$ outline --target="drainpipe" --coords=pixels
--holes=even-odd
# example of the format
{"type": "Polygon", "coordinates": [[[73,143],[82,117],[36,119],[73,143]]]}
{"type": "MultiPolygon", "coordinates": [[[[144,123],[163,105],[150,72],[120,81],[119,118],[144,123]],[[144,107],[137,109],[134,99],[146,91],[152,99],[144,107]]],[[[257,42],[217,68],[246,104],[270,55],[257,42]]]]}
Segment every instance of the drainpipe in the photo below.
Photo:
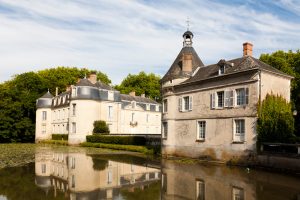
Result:
{"type": "Polygon", "coordinates": [[[259,118],[261,114],[262,103],[261,94],[262,87],[261,80],[261,70],[259,70],[259,112],[260,110],[259,114],[259,118]]]}

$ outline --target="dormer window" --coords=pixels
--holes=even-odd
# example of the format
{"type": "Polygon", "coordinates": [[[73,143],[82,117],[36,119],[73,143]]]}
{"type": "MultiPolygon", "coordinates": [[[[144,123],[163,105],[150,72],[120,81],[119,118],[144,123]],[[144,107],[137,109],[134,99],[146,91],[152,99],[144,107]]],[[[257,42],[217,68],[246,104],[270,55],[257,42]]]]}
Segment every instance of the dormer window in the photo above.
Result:
{"type": "Polygon", "coordinates": [[[225,73],[225,65],[221,65],[219,68],[219,75],[221,75],[225,73]]]}
{"type": "Polygon", "coordinates": [[[134,101],[131,102],[132,109],[135,109],[136,105],[136,102],[134,101]]]}

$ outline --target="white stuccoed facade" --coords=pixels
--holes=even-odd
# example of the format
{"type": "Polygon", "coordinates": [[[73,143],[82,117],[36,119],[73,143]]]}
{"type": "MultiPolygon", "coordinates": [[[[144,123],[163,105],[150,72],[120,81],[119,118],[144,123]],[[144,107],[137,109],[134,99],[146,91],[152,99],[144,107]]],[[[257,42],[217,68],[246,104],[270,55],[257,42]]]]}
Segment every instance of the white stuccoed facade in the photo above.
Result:
{"type": "Polygon", "coordinates": [[[69,134],[68,144],[77,144],[86,141],[86,136],[92,134],[94,121],[99,120],[105,120],[110,130],[110,134],[137,135],[155,135],[160,136],[161,132],[161,105],[149,98],[137,96],[133,93],[129,95],[122,94],[109,86],[97,81],[93,73],[88,79],[81,79],[76,85],[71,86],[69,90],[54,97],[49,92],[37,100],[36,123],[36,141],[51,139],[51,134],[69,134]]]}

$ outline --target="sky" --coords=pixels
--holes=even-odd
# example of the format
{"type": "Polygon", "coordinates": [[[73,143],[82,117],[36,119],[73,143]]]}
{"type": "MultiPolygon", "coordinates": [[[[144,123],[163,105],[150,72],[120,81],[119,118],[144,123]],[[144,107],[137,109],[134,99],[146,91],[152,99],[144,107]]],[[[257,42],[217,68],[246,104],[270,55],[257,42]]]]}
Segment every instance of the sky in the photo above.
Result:
{"type": "Polygon", "coordinates": [[[11,79],[14,75],[30,71],[35,71],[60,66],[86,68],[100,71],[107,74],[114,84],[119,84],[129,73],[136,74],[141,71],[150,72],[163,76],[169,68],[181,49],[183,40],[182,35],[187,29],[187,18],[189,18],[189,26],[194,35],[193,46],[205,65],[216,63],[221,59],[227,60],[242,57],[242,44],[247,41],[253,44],[253,57],[258,57],[263,53],[271,53],[277,50],[295,50],[300,49],[300,0],[170,0],[166,1],[134,0],[0,0],[0,83],[11,79]]]}

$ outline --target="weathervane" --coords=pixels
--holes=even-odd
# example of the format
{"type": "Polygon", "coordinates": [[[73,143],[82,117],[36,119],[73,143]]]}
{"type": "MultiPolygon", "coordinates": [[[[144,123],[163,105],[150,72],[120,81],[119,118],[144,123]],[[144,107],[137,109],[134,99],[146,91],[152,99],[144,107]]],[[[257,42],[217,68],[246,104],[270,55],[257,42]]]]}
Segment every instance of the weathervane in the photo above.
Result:
{"type": "Polygon", "coordinates": [[[189,32],[190,25],[190,21],[188,16],[187,18],[187,22],[186,20],[187,25],[187,29],[189,32]]]}

